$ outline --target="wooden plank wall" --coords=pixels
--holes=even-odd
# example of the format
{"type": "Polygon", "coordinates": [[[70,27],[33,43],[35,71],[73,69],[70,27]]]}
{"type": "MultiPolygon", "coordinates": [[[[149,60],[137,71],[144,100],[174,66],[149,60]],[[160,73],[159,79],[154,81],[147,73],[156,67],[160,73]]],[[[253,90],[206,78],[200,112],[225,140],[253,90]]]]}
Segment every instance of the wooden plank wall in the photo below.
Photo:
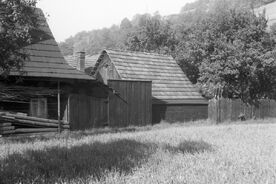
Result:
{"type": "Polygon", "coordinates": [[[151,124],[152,120],[152,85],[151,81],[140,81],[118,80],[108,80],[108,85],[120,94],[114,95],[109,95],[109,126],[114,127],[124,127],[133,125],[134,126],[142,126],[146,125],[151,124]]]}
{"type": "Polygon", "coordinates": [[[153,104],[152,114],[153,124],[155,124],[159,123],[163,121],[170,123],[181,122],[185,122],[197,120],[206,119],[208,118],[208,105],[202,104],[153,104]]]}
{"type": "Polygon", "coordinates": [[[213,99],[209,101],[208,114],[208,118],[213,121],[219,123],[227,121],[235,121],[239,120],[239,116],[240,114],[244,114],[246,119],[250,119],[255,118],[259,119],[262,118],[275,118],[276,116],[276,101],[267,99],[265,100],[261,100],[260,103],[259,107],[251,106],[247,105],[244,103],[239,99],[231,100],[233,99],[227,99],[221,98],[223,99],[213,99]]]}
{"type": "Polygon", "coordinates": [[[95,128],[103,127],[107,125],[107,99],[105,98],[96,98],[90,96],[73,94],[69,96],[63,119],[69,122],[70,124],[70,129],[73,130],[81,130],[95,128]]]}

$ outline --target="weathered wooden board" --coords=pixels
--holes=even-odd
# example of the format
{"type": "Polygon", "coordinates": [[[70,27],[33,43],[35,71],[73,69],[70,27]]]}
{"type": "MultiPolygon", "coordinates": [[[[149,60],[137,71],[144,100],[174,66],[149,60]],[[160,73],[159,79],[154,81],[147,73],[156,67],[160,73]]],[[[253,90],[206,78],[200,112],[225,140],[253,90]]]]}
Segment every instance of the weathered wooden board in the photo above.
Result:
{"type": "Polygon", "coordinates": [[[204,104],[153,104],[152,107],[152,116],[153,120],[152,120],[154,124],[160,123],[162,121],[168,122],[170,123],[181,122],[197,120],[202,119],[207,119],[208,117],[208,106],[204,104]]]}
{"type": "Polygon", "coordinates": [[[15,128],[14,133],[31,133],[46,132],[56,132],[59,130],[56,128],[19,128],[17,129],[16,130],[15,128]]]}
{"type": "Polygon", "coordinates": [[[107,99],[105,98],[97,98],[89,96],[83,95],[71,94],[68,101],[64,119],[70,123],[70,129],[73,130],[81,130],[95,128],[104,127],[107,122],[107,99]]]}
{"type": "Polygon", "coordinates": [[[6,126],[4,127],[0,127],[0,132],[5,131],[14,130],[16,128],[13,126],[6,126]]]}
{"type": "Polygon", "coordinates": [[[135,126],[142,126],[146,125],[151,124],[151,113],[152,115],[151,108],[151,100],[152,96],[151,91],[152,86],[150,81],[138,81],[116,80],[108,80],[108,85],[115,90],[118,94],[111,94],[109,97],[109,126],[114,127],[124,127],[132,125],[135,126]]]}

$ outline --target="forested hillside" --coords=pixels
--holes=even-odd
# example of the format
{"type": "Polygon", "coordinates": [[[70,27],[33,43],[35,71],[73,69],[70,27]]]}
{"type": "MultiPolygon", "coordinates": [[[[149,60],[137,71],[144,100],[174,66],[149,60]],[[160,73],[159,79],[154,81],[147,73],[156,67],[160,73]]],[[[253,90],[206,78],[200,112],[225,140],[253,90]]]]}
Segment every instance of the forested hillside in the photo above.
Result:
{"type": "Polygon", "coordinates": [[[125,19],[121,21],[121,25],[115,25],[110,28],[79,33],[59,45],[65,55],[73,54],[73,51],[84,50],[89,54],[95,54],[105,48],[125,49],[136,51],[156,52],[160,53],[171,54],[177,61],[190,80],[201,88],[203,94],[208,97],[221,96],[228,98],[240,98],[245,102],[254,103],[261,98],[276,98],[276,26],[272,27],[268,33],[268,26],[266,15],[260,12],[258,13],[253,9],[271,1],[255,1],[254,5],[245,0],[241,1],[219,0],[199,0],[194,3],[184,6],[179,14],[164,17],[156,13],[152,15],[147,14],[137,15],[131,20],[125,19]],[[198,6],[194,4],[201,2],[198,6]]]}
{"type": "Polygon", "coordinates": [[[84,31],[77,34],[73,37],[66,39],[65,42],[61,42],[59,45],[64,55],[69,55],[73,54],[73,51],[84,50],[89,54],[95,54],[104,48],[129,49],[134,50],[157,51],[162,50],[161,47],[174,46],[175,44],[171,38],[173,35],[174,29],[173,31],[172,26],[168,20],[157,13],[153,15],[147,14],[142,15],[138,14],[134,16],[132,20],[126,18],[121,21],[120,25],[114,25],[111,27],[98,30],[94,30],[86,32],[84,31]]]}
{"type": "MultiPolygon", "coordinates": [[[[147,14],[138,14],[130,20],[126,18],[122,20],[120,25],[114,25],[111,27],[97,30],[85,31],[78,33],[74,36],[67,39],[64,42],[58,43],[64,55],[72,55],[74,51],[84,50],[89,54],[95,54],[104,48],[128,49],[133,50],[141,50],[167,53],[168,52],[174,51],[176,44],[176,36],[179,41],[177,36],[181,36],[183,28],[186,28],[195,24],[203,17],[207,10],[211,11],[218,6],[222,6],[221,4],[222,0],[198,0],[193,3],[189,3],[182,7],[179,14],[163,17],[157,13],[153,15],[147,14]]],[[[254,7],[254,8],[276,1],[274,0],[225,0],[228,6],[237,7],[245,7],[249,8],[254,7]]]]}
{"type": "MultiPolygon", "coordinates": [[[[181,10],[181,13],[185,13],[194,10],[203,10],[205,11],[209,9],[210,7],[218,5],[217,0],[198,0],[196,1],[191,3],[187,3],[181,10]]],[[[242,7],[253,8],[257,8],[264,5],[274,2],[276,0],[224,0],[224,2],[227,2],[230,6],[235,7],[242,7]]]]}

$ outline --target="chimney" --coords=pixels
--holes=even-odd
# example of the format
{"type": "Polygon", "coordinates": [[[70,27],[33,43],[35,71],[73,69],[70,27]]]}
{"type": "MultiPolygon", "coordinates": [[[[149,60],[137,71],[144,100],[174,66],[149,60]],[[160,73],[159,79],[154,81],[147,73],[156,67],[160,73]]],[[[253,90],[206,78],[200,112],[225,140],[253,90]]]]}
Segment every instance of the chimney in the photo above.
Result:
{"type": "Polygon", "coordinates": [[[76,52],[75,59],[76,57],[76,63],[77,63],[76,67],[78,70],[83,71],[85,70],[85,52],[83,51],[79,51],[81,52],[76,52]]]}

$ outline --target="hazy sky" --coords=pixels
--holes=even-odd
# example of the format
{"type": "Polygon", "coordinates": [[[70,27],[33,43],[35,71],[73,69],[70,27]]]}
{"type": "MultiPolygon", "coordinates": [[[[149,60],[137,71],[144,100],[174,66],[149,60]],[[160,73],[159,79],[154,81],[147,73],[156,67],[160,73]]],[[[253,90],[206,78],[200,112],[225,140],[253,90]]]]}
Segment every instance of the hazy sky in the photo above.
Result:
{"type": "Polygon", "coordinates": [[[181,8],[187,3],[195,0],[39,0],[37,6],[43,10],[44,14],[49,15],[48,19],[48,23],[57,41],[62,41],[67,38],[74,35],[78,32],[85,30],[87,31],[95,29],[99,29],[105,27],[109,27],[114,24],[119,25],[122,19],[126,17],[130,19],[137,13],[153,13],[157,11],[162,15],[166,15],[179,13],[181,8]]]}

